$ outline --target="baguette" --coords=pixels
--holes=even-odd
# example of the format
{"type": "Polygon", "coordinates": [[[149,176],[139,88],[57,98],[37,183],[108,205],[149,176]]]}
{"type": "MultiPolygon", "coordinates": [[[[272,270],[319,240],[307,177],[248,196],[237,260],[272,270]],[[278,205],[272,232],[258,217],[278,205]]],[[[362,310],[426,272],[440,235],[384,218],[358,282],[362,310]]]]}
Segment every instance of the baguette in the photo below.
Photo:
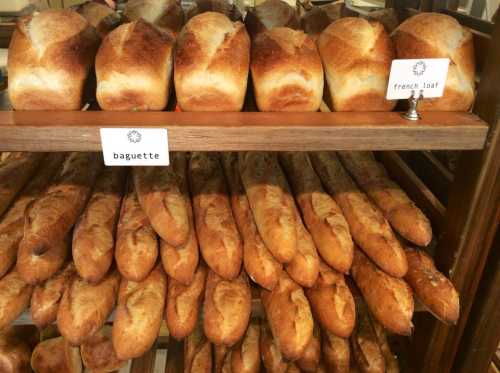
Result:
{"type": "Polygon", "coordinates": [[[28,183],[19,196],[1,219],[0,222],[0,278],[4,276],[16,261],[17,253],[19,245],[24,233],[24,216],[26,208],[29,204],[40,196],[48,186],[51,179],[61,165],[64,158],[64,153],[51,153],[44,158],[44,162],[39,172],[28,183]]]}
{"type": "Polygon", "coordinates": [[[231,356],[231,368],[230,372],[239,373],[256,373],[260,372],[261,364],[260,358],[261,359],[259,343],[260,335],[260,321],[254,318],[249,324],[246,332],[242,340],[232,349],[231,356]]]}
{"type": "Polygon", "coordinates": [[[39,164],[44,159],[45,153],[30,153],[26,152],[24,153],[10,154],[8,158],[0,165],[0,216],[2,216],[9,207],[16,196],[30,179],[36,171],[39,164]]]}
{"type": "Polygon", "coordinates": [[[310,233],[321,257],[327,264],[340,272],[347,273],[352,263],[353,249],[353,244],[348,225],[340,209],[332,197],[325,192],[307,154],[303,152],[287,152],[280,154],[280,160],[284,167],[303,216],[304,222],[310,233]]]}
{"type": "Polygon", "coordinates": [[[261,325],[261,331],[260,335],[259,346],[261,351],[263,364],[265,369],[267,373],[286,373],[288,365],[284,359],[280,350],[277,345],[276,341],[273,337],[269,327],[265,321],[261,325]]]}
{"type": "Polygon", "coordinates": [[[454,324],[458,321],[460,309],[459,302],[459,295],[451,281],[446,278],[442,273],[437,270],[431,257],[421,250],[407,248],[406,251],[409,265],[409,269],[405,279],[414,291],[417,297],[430,311],[434,315],[445,323],[454,324]]]}
{"type": "Polygon", "coordinates": [[[308,373],[313,373],[317,372],[320,363],[321,351],[321,341],[320,330],[316,324],[313,330],[313,335],[303,354],[296,362],[301,371],[308,373]]]}
{"type": "Polygon", "coordinates": [[[318,279],[312,288],[305,289],[305,293],[308,299],[315,318],[325,330],[343,338],[348,338],[351,334],[355,324],[355,307],[354,300],[342,274],[330,268],[324,262],[320,262],[320,273],[318,279]]]}
{"type": "Polygon", "coordinates": [[[31,313],[31,317],[35,325],[40,329],[42,329],[56,321],[59,305],[62,297],[72,278],[76,272],[73,262],[69,262],[60,272],[53,277],[49,279],[44,283],[36,286],[31,297],[31,305],[30,309],[31,313]]]}
{"type": "Polygon", "coordinates": [[[427,246],[430,242],[432,238],[432,230],[430,222],[420,209],[414,204],[403,190],[394,182],[389,178],[383,166],[375,160],[372,152],[358,152],[346,151],[344,152],[338,152],[341,160],[344,165],[364,191],[379,208],[395,230],[406,239],[419,246],[427,246]]]}
{"type": "Polygon", "coordinates": [[[220,276],[228,280],[235,279],[240,272],[243,253],[242,244],[231,209],[223,172],[217,155],[212,153],[201,153],[197,152],[192,155],[190,162],[190,180],[196,226],[199,241],[202,255],[209,267],[220,276]]]}
{"type": "Polygon", "coordinates": [[[354,240],[361,248],[379,267],[392,276],[397,277],[402,277],[406,274],[408,267],[404,251],[387,221],[380,210],[370,202],[366,195],[360,191],[343,167],[334,152],[311,152],[310,156],[315,169],[322,180],[328,192],[333,196],[340,207],[349,225],[351,234],[354,240]]]}
{"type": "Polygon", "coordinates": [[[105,326],[94,334],[81,345],[81,354],[84,366],[88,369],[84,371],[90,370],[92,372],[112,372],[118,370],[125,365],[125,361],[119,360],[114,350],[112,342],[112,332],[110,326],[105,326]]]}
{"type": "Polygon", "coordinates": [[[203,330],[199,324],[194,330],[184,341],[184,373],[212,373],[212,346],[203,333],[203,330]]]}
{"type": "Polygon", "coordinates": [[[71,279],[70,283],[64,293],[58,309],[57,320],[58,329],[68,342],[73,345],[79,345],[91,338],[105,323],[112,311],[115,305],[119,285],[120,277],[117,271],[113,269],[99,284],[92,284],[76,276],[71,279]]]}
{"type": "Polygon", "coordinates": [[[105,275],[112,264],[114,251],[116,230],[126,173],[126,169],[122,167],[105,167],[98,176],[94,189],[85,210],[79,218],[73,232],[72,253],[76,268],[81,277],[93,283],[99,282],[105,275]]]}
{"type": "Polygon", "coordinates": [[[167,167],[135,167],[133,172],[134,178],[134,183],[138,199],[153,228],[162,239],[168,244],[174,246],[178,246],[186,244],[191,229],[189,217],[189,208],[186,195],[182,189],[180,178],[177,174],[172,165],[167,167]]]}
{"type": "Polygon", "coordinates": [[[25,247],[26,252],[31,252],[37,255],[41,255],[56,243],[61,242],[73,226],[84,208],[97,175],[102,165],[102,157],[99,153],[73,152],[65,159],[62,167],[55,177],[53,181],[43,195],[27,207],[25,215],[24,235],[19,247],[25,247]]]}
{"type": "Polygon", "coordinates": [[[239,153],[238,159],[240,174],[257,227],[263,241],[275,258],[282,263],[289,263],[297,253],[297,238],[296,217],[292,198],[288,189],[286,179],[278,163],[277,157],[274,153],[258,152],[239,153]]]}
{"type": "Polygon", "coordinates": [[[385,373],[399,373],[400,371],[397,356],[394,355],[390,348],[385,331],[381,324],[370,314],[370,320],[376,336],[382,354],[384,358],[385,364],[385,373]]]}
{"type": "Polygon", "coordinates": [[[281,263],[276,260],[265,245],[257,229],[243,185],[239,174],[237,154],[227,152],[223,154],[223,163],[226,177],[231,194],[231,203],[234,216],[236,222],[243,241],[243,261],[246,272],[252,280],[261,286],[269,290],[273,289],[279,279],[282,268],[281,263]]]}
{"type": "Polygon", "coordinates": [[[165,310],[167,327],[171,336],[178,340],[180,340],[191,334],[196,326],[204,294],[207,274],[207,268],[201,264],[195,273],[191,284],[185,285],[172,278],[168,279],[168,291],[165,310]]]}
{"type": "Polygon", "coordinates": [[[334,373],[350,373],[350,354],[349,340],[337,336],[323,329],[322,338],[322,348],[325,364],[329,372],[334,373]]]}
{"type": "Polygon", "coordinates": [[[45,340],[39,343],[33,351],[31,358],[31,368],[37,373],[51,373],[55,372],[68,373],[82,373],[82,361],[78,347],[72,347],[65,341],[63,337],[57,337],[45,340]]]}
{"type": "Polygon", "coordinates": [[[3,330],[0,334],[0,372],[5,373],[26,373],[31,372],[30,365],[31,347],[27,341],[18,332],[18,326],[3,330]]]}
{"type": "Polygon", "coordinates": [[[245,271],[241,271],[240,275],[235,280],[226,280],[222,278],[213,271],[209,271],[207,277],[204,304],[204,328],[205,334],[211,342],[218,345],[223,344],[228,346],[232,346],[241,339],[247,328],[251,311],[251,291],[245,271]]]}
{"type": "Polygon", "coordinates": [[[157,265],[155,269],[141,282],[135,282],[124,279],[121,280],[118,296],[118,300],[112,332],[112,338],[114,349],[119,360],[125,360],[141,356],[149,350],[158,336],[162,321],[165,307],[165,301],[167,289],[167,279],[165,274],[161,265],[157,265]]]}
{"type": "Polygon", "coordinates": [[[153,268],[156,262],[158,254],[158,243],[156,234],[140,205],[135,192],[133,184],[129,179],[128,191],[123,201],[116,233],[115,260],[119,271],[122,276],[129,280],[138,282],[146,278],[153,268]]]}
{"type": "Polygon", "coordinates": [[[410,335],[413,327],[412,319],[414,308],[413,295],[411,289],[404,280],[392,277],[376,267],[359,249],[355,248],[353,265],[351,270],[352,276],[368,305],[375,318],[387,329],[393,333],[405,335],[410,335]]]}
{"type": "Polygon", "coordinates": [[[33,290],[33,286],[25,282],[15,268],[14,268],[4,277],[0,281],[0,331],[1,331],[11,324],[29,305],[33,290]]]}
{"type": "Polygon", "coordinates": [[[229,347],[225,345],[214,345],[214,373],[223,373],[223,369],[227,370],[226,358],[230,355],[231,351],[229,347]]]}
{"type": "Polygon", "coordinates": [[[170,154],[170,161],[174,170],[178,177],[179,186],[184,197],[188,211],[188,221],[190,228],[188,237],[186,243],[180,247],[175,247],[165,242],[164,240],[160,240],[160,252],[163,266],[168,276],[185,285],[189,285],[192,282],[194,274],[198,265],[199,257],[199,252],[198,239],[194,228],[193,213],[187,180],[187,158],[184,152],[175,152],[170,154]]]}
{"type": "Polygon", "coordinates": [[[304,294],[303,289],[284,272],[283,272],[277,285],[272,291],[261,290],[261,298],[272,333],[283,355],[288,359],[293,361],[299,359],[303,354],[313,335],[313,319],[309,304],[304,294]]]}

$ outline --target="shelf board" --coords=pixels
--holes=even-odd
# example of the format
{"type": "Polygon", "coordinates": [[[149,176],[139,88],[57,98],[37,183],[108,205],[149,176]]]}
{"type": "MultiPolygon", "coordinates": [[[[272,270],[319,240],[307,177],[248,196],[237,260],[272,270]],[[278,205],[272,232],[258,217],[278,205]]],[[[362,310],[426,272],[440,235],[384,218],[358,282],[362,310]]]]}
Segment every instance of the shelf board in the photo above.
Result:
{"type": "Polygon", "coordinates": [[[203,151],[270,150],[274,151],[295,150],[395,150],[452,149],[470,150],[483,148],[489,127],[474,114],[462,112],[428,112],[422,114],[422,119],[416,123],[403,119],[398,112],[380,112],[284,113],[240,112],[229,113],[171,112],[107,112],[101,111],[45,112],[0,111],[0,151],[101,151],[99,127],[160,127],[169,129],[169,148],[174,151],[203,151]]]}

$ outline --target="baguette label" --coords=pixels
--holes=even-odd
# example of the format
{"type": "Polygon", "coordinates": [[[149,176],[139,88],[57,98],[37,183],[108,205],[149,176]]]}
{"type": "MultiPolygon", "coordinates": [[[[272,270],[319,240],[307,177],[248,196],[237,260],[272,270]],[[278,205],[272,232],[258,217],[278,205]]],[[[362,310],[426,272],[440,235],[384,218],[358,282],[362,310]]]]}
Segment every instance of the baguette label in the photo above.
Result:
{"type": "Polygon", "coordinates": [[[447,77],[449,62],[449,58],[437,58],[433,59],[396,59],[392,61],[386,98],[389,100],[407,99],[413,96],[417,97],[421,94],[423,98],[433,98],[443,96],[444,89],[447,77]]]}
{"type": "Polygon", "coordinates": [[[168,134],[167,129],[163,128],[100,128],[100,134],[105,166],[169,166],[168,134]]]}

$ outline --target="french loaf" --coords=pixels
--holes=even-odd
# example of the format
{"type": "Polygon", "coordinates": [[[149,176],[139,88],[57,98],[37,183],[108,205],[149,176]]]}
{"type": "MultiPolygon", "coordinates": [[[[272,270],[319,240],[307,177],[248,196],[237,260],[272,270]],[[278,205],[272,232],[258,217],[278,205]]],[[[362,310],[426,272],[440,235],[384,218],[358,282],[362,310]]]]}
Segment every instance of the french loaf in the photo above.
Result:
{"type": "Polygon", "coordinates": [[[294,29],[300,29],[300,24],[298,15],[296,10],[287,3],[280,0],[266,0],[247,12],[245,19],[245,24],[248,31],[252,38],[261,32],[279,27],[288,27],[294,29]]]}
{"type": "Polygon", "coordinates": [[[269,327],[266,322],[262,322],[261,327],[261,331],[260,336],[259,345],[261,352],[262,357],[263,365],[267,373],[286,373],[288,365],[283,356],[276,342],[269,327]]]}
{"type": "Polygon", "coordinates": [[[82,363],[79,348],[70,346],[64,339],[62,336],[45,340],[38,344],[33,351],[31,358],[31,367],[35,373],[51,373],[55,372],[68,373],[82,373],[82,363]]]}
{"type": "Polygon", "coordinates": [[[324,66],[326,79],[332,103],[331,108],[336,111],[390,111],[396,106],[396,101],[386,100],[386,92],[392,60],[394,56],[394,49],[390,38],[381,23],[361,18],[346,17],[337,20],[331,24],[323,31],[318,39],[318,49],[324,66]]]}
{"type": "Polygon", "coordinates": [[[376,336],[381,351],[384,358],[385,366],[385,373],[399,373],[400,371],[399,364],[396,356],[392,352],[388,342],[386,333],[382,325],[370,314],[370,320],[376,336]]]}
{"type": "Polygon", "coordinates": [[[118,296],[118,300],[112,332],[113,347],[119,360],[127,360],[141,356],[149,350],[158,336],[163,318],[167,288],[167,278],[160,263],[145,279],[140,282],[135,282],[124,279],[121,280],[118,296]]]}
{"type": "Polygon", "coordinates": [[[408,269],[406,257],[404,251],[383,214],[368,198],[365,194],[361,192],[341,164],[336,154],[332,152],[311,152],[310,156],[314,167],[328,192],[333,196],[340,207],[349,225],[350,232],[354,240],[373,261],[382,269],[389,274],[396,277],[403,277],[408,269]]]}
{"type": "Polygon", "coordinates": [[[260,321],[257,319],[252,319],[249,324],[244,336],[232,350],[231,355],[231,367],[230,372],[239,373],[256,373],[260,372],[261,364],[261,357],[259,343],[261,330],[260,321]]]}
{"type": "Polygon", "coordinates": [[[283,272],[277,285],[272,291],[264,290],[261,291],[261,297],[265,312],[273,335],[276,340],[280,350],[284,357],[292,361],[300,358],[304,352],[313,335],[313,319],[310,307],[302,288],[295,282],[284,272],[283,272]]]}
{"type": "Polygon", "coordinates": [[[393,37],[397,58],[404,59],[437,58],[449,58],[450,62],[443,96],[439,98],[423,99],[419,104],[419,111],[468,111],[474,101],[475,79],[475,67],[474,50],[472,33],[450,16],[438,13],[421,13],[406,19],[393,33],[393,37]]]}
{"type": "Polygon", "coordinates": [[[255,221],[256,225],[264,243],[275,258],[282,263],[289,263],[297,253],[297,238],[296,217],[292,198],[289,191],[286,179],[280,167],[275,154],[266,152],[247,152],[238,154],[238,162],[241,177],[255,221]]]}
{"type": "Polygon", "coordinates": [[[5,373],[20,373],[31,372],[30,361],[32,350],[30,345],[27,340],[25,340],[24,336],[18,333],[20,326],[15,326],[1,331],[0,336],[0,372],[5,373]]]}
{"type": "Polygon", "coordinates": [[[251,295],[250,286],[246,274],[243,270],[238,277],[232,280],[226,280],[210,270],[207,276],[204,303],[204,330],[205,334],[210,341],[217,345],[223,344],[228,346],[232,346],[241,339],[247,328],[251,311],[251,295]]]}
{"type": "Polygon", "coordinates": [[[20,250],[25,250],[36,255],[41,255],[49,248],[63,240],[75,223],[85,206],[98,173],[102,165],[102,157],[98,153],[74,152],[67,156],[60,171],[56,174],[50,186],[41,196],[27,207],[25,214],[24,236],[20,244],[20,250]]]}
{"type": "Polygon", "coordinates": [[[64,293],[58,309],[57,320],[58,329],[63,337],[72,345],[79,345],[83,343],[93,336],[104,324],[114,308],[119,287],[120,277],[117,271],[113,270],[97,284],[92,284],[76,276],[71,279],[69,284],[64,293]]]}
{"type": "Polygon", "coordinates": [[[350,358],[351,356],[349,344],[349,340],[339,337],[332,333],[325,330],[322,331],[322,346],[323,358],[328,371],[334,373],[350,373],[350,358]]]}
{"type": "Polygon", "coordinates": [[[76,269],[81,277],[93,283],[99,282],[105,275],[113,262],[116,230],[124,188],[126,172],[125,168],[119,167],[104,167],[100,173],[97,179],[89,201],[85,209],[79,218],[73,231],[72,254],[76,269]]]}
{"type": "Polygon", "coordinates": [[[242,22],[233,22],[223,14],[214,12],[206,12],[193,17],[187,23],[179,34],[175,56],[174,79],[177,100],[180,107],[183,111],[240,111],[243,106],[246,92],[250,55],[250,39],[242,22]]]}
{"type": "Polygon", "coordinates": [[[259,33],[252,41],[251,58],[251,71],[254,93],[259,111],[289,111],[294,112],[317,111],[322,101],[323,89],[323,70],[320,57],[314,41],[302,31],[284,27],[279,27],[259,33]]]}
{"type": "Polygon", "coordinates": [[[119,369],[125,365],[125,361],[119,360],[114,350],[112,342],[112,332],[110,326],[105,326],[96,332],[81,345],[81,354],[83,363],[86,369],[92,372],[113,372],[119,369]]]}
{"type": "Polygon", "coordinates": [[[385,217],[396,231],[406,239],[420,246],[427,246],[430,242],[432,238],[432,230],[430,222],[423,213],[397,184],[390,179],[382,165],[375,160],[373,153],[369,152],[353,151],[340,151],[338,154],[342,163],[358,184],[384,214],[385,217]]]}
{"type": "Polygon", "coordinates": [[[184,23],[184,14],[180,2],[175,0],[130,0],[125,4],[124,17],[127,21],[135,21],[142,19],[145,21],[154,25],[160,29],[170,32],[175,35],[180,31],[184,23]]]}
{"type": "Polygon", "coordinates": [[[210,268],[220,276],[226,279],[235,279],[240,272],[243,253],[242,243],[232,212],[223,171],[217,154],[196,152],[192,154],[189,165],[190,182],[192,195],[196,229],[202,256],[210,268]]]}
{"type": "Polygon", "coordinates": [[[334,2],[312,7],[303,14],[300,19],[301,27],[313,40],[317,40],[323,30],[333,22],[342,17],[346,13],[344,1],[334,1],[334,2]]]}
{"type": "Polygon", "coordinates": [[[288,177],[303,217],[304,222],[314,241],[321,257],[328,265],[343,273],[347,273],[352,263],[353,244],[348,225],[340,208],[332,197],[325,192],[319,178],[315,172],[307,153],[299,152],[285,152],[280,154],[280,160],[288,177]]]}
{"type": "Polygon", "coordinates": [[[95,1],[88,1],[76,7],[76,11],[80,14],[87,20],[90,25],[96,29],[98,35],[103,38],[111,31],[119,25],[121,21],[120,17],[113,9],[106,5],[95,1]]]}
{"type": "Polygon", "coordinates": [[[320,363],[321,351],[321,339],[320,330],[316,324],[313,330],[313,335],[309,343],[306,347],[303,354],[296,362],[301,371],[308,373],[316,373],[318,369],[320,363]]]}
{"type": "Polygon", "coordinates": [[[132,281],[142,281],[152,270],[156,262],[158,255],[158,242],[156,234],[139,203],[132,181],[129,179],[128,190],[123,200],[116,235],[115,258],[118,270],[123,277],[132,281]]]}
{"type": "Polygon", "coordinates": [[[28,308],[33,290],[33,286],[25,282],[15,268],[0,280],[0,331],[4,330],[7,327],[25,310],[28,308]]]}
{"type": "Polygon", "coordinates": [[[9,46],[8,62],[9,80],[9,97],[14,110],[79,110],[81,106],[85,80],[93,63],[98,41],[97,33],[84,17],[76,12],[68,9],[60,10],[52,9],[22,17],[18,21],[9,46]]]}
{"type": "Polygon", "coordinates": [[[166,308],[165,312],[167,325],[170,335],[176,339],[180,340],[191,334],[196,326],[200,311],[204,295],[207,273],[207,269],[205,265],[200,264],[194,275],[191,284],[185,285],[170,277],[168,280],[168,290],[166,302],[166,308]]]}
{"type": "Polygon", "coordinates": [[[203,333],[202,325],[198,325],[190,335],[184,339],[184,373],[212,373],[212,346],[203,333]]]}
{"type": "Polygon", "coordinates": [[[381,270],[361,252],[363,251],[355,248],[353,266],[351,272],[353,278],[367,303],[370,310],[378,321],[388,330],[394,333],[404,335],[410,335],[413,327],[412,319],[414,308],[413,295],[411,290],[407,283],[402,279],[392,277],[381,270]]]}
{"type": "Polygon", "coordinates": [[[154,111],[163,110],[167,105],[171,88],[171,78],[173,66],[173,54],[174,40],[171,35],[140,19],[120,26],[108,34],[103,41],[97,53],[95,65],[97,82],[96,98],[101,109],[115,111],[154,111]]]}

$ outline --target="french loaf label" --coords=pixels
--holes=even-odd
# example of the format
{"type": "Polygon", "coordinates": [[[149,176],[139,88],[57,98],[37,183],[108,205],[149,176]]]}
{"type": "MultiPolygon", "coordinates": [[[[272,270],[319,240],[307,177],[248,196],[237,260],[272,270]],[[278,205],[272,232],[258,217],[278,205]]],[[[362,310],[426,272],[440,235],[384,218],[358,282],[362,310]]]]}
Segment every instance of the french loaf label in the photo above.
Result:
{"type": "Polygon", "coordinates": [[[168,134],[167,129],[163,128],[100,128],[100,134],[105,166],[169,166],[168,134]]]}
{"type": "Polygon", "coordinates": [[[443,96],[448,70],[449,62],[449,58],[436,58],[434,59],[396,59],[392,61],[386,98],[389,100],[407,99],[415,95],[417,98],[420,94],[425,98],[434,98],[443,96]]]}

